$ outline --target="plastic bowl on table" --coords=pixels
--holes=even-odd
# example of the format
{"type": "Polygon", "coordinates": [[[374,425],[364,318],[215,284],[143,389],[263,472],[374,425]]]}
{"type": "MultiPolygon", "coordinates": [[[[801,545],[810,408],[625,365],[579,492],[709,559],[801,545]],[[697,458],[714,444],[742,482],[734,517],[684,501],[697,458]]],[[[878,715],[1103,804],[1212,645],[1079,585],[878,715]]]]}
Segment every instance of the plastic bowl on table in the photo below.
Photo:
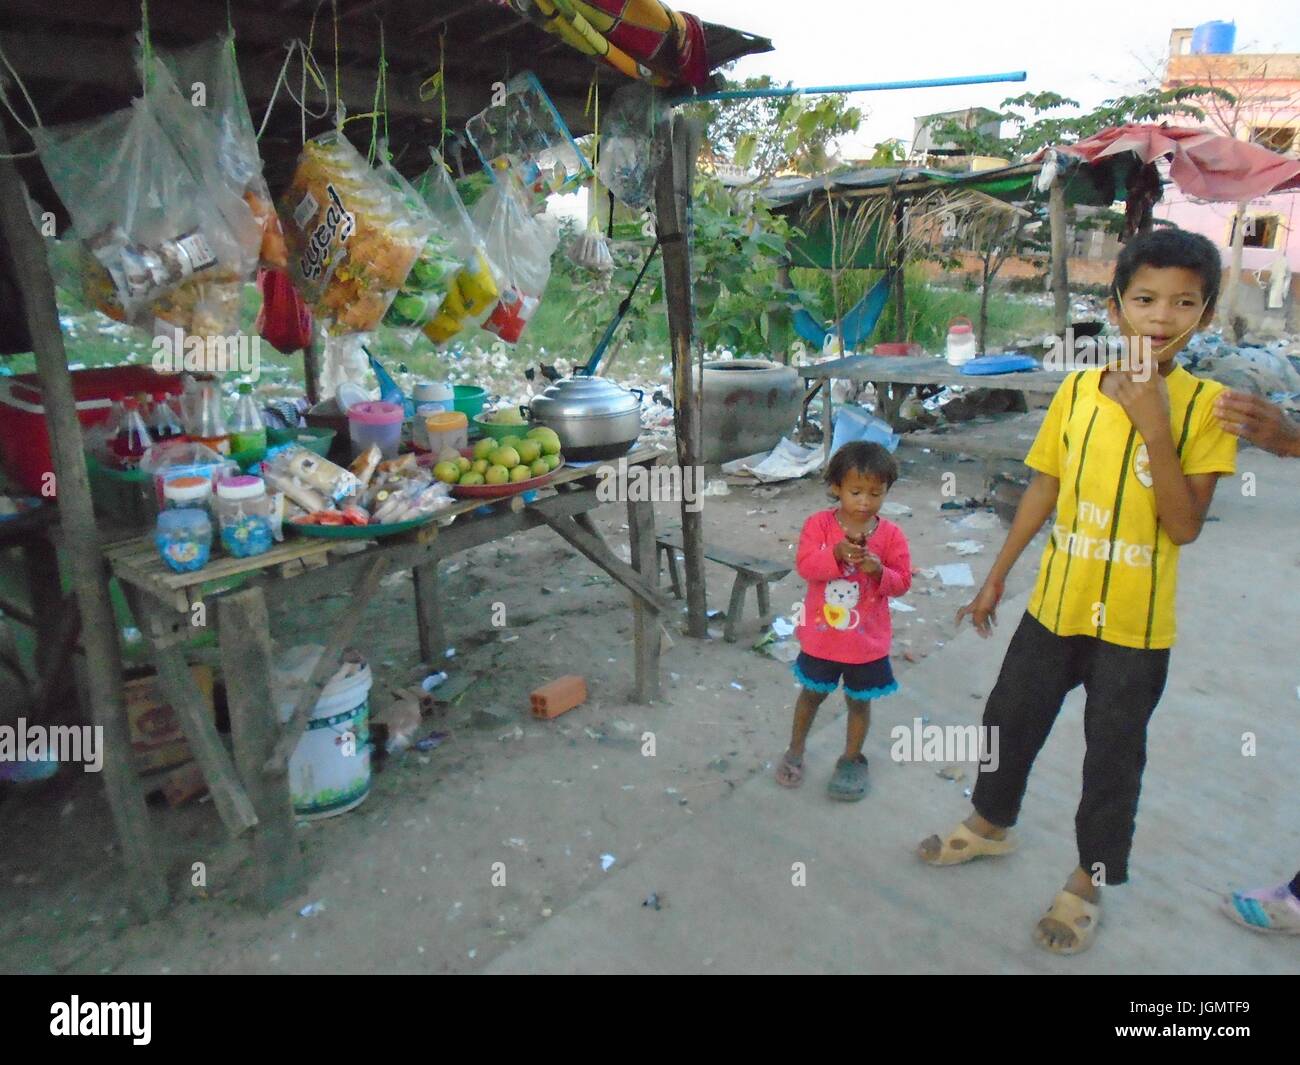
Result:
{"type": "Polygon", "coordinates": [[[487,390],[479,386],[471,385],[454,385],[453,409],[466,414],[467,418],[472,420],[483,411],[487,395],[487,390]]]}
{"type": "Polygon", "coordinates": [[[378,539],[410,531],[428,523],[442,516],[440,512],[434,512],[408,521],[385,524],[355,525],[310,525],[288,521],[284,523],[285,528],[292,529],[300,535],[316,538],[338,540],[361,540],[378,539]]]}
{"type": "Polygon", "coordinates": [[[300,445],[320,457],[326,457],[336,435],[336,431],[332,428],[306,427],[279,429],[267,429],[268,445],[272,447],[292,443],[300,445]]]}
{"type": "Polygon", "coordinates": [[[497,424],[484,420],[489,416],[480,414],[472,419],[472,424],[478,428],[481,434],[490,437],[498,442],[504,441],[507,437],[514,436],[522,440],[529,431],[536,427],[527,421],[516,424],[497,424]]]}

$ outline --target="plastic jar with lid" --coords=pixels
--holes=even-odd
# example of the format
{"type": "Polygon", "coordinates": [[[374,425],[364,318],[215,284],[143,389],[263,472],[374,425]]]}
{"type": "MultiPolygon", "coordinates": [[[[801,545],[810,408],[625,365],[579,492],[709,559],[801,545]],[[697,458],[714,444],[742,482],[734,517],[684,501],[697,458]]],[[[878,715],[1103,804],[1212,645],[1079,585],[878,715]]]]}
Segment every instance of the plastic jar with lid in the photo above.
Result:
{"type": "Polygon", "coordinates": [[[215,506],[223,548],[234,557],[252,557],[271,549],[274,537],[273,517],[274,501],[267,495],[265,484],[260,478],[249,476],[235,476],[218,482],[215,506]]]}
{"type": "Polygon", "coordinates": [[[212,497],[212,483],[208,477],[196,476],[180,476],[167,479],[163,485],[163,510],[197,508],[206,511],[210,508],[212,497]]]}
{"type": "Polygon", "coordinates": [[[405,413],[401,405],[380,401],[370,401],[349,407],[347,412],[352,446],[352,454],[354,458],[364,452],[373,444],[379,447],[385,459],[394,459],[398,456],[405,413]]]}
{"type": "Polygon", "coordinates": [[[427,449],[435,455],[441,454],[443,450],[450,448],[461,451],[468,447],[468,420],[464,412],[452,411],[428,415],[424,420],[425,434],[428,441],[427,449]]]}
{"type": "Polygon", "coordinates": [[[171,569],[178,572],[189,572],[202,569],[210,559],[212,536],[212,524],[206,510],[195,507],[165,510],[158,515],[155,537],[155,544],[164,563],[171,569]]]}

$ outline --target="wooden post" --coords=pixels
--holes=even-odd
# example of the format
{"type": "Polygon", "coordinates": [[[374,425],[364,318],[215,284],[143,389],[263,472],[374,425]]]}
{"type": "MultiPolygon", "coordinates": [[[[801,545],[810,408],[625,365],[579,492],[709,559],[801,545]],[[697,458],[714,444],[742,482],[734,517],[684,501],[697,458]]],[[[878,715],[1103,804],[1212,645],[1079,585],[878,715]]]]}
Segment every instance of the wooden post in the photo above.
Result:
{"type": "Polygon", "coordinates": [[[1243,259],[1244,240],[1249,201],[1242,201],[1238,203],[1233,222],[1233,235],[1228,279],[1220,301],[1223,311],[1220,320],[1226,325],[1229,336],[1233,343],[1240,343],[1244,330],[1240,329],[1241,320],[1237,310],[1243,259]]]}
{"type": "MultiPolygon", "coordinates": [[[[662,160],[655,177],[655,192],[658,233],[662,248],[665,299],[668,314],[674,390],[674,414],[678,462],[685,477],[699,468],[700,443],[699,406],[691,371],[694,358],[694,314],[688,222],[692,181],[698,144],[698,130],[683,116],[670,115],[660,122],[655,134],[662,160]]],[[[707,638],[707,606],[703,548],[702,513],[682,499],[681,514],[687,583],[688,633],[695,638],[707,638]]]]}
{"type": "Polygon", "coordinates": [[[902,343],[908,340],[905,267],[905,231],[904,202],[900,197],[895,203],[893,213],[896,245],[894,290],[896,321],[895,340],[902,343]]]}
{"type": "MultiPolygon", "coordinates": [[[[660,625],[665,615],[648,607],[634,595],[631,601],[634,617],[635,702],[648,703],[658,698],[660,690],[659,664],[661,646],[660,625]]],[[[658,585],[654,515],[653,504],[648,501],[630,501],[627,505],[631,564],[644,581],[657,589],[658,585]]]]}
{"type": "Polygon", "coordinates": [[[440,577],[438,570],[439,561],[436,557],[413,568],[418,638],[422,662],[433,664],[443,661],[448,644],[442,615],[440,577]]]}
{"type": "Polygon", "coordinates": [[[320,375],[319,356],[315,334],[303,350],[305,385],[306,398],[313,407],[320,402],[320,375]]]}
{"type": "Polygon", "coordinates": [[[81,434],[45,248],[30,219],[24,186],[13,162],[6,157],[11,150],[3,127],[0,123],[0,232],[10,248],[43,389],[45,416],[49,432],[61,522],[68,544],[69,577],[80,608],[92,720],[102,731],[104,785],[121,846],[133,903],[144,918],[155,916],[167,906],[168,896],[163,871],[153,853],[144,796],[130,761],[130,742],[125,716],[117,625],[109,597],[107,576],[94,517],[81,434]]]}
{"type": "Polygon", "coordinates": [[[1049,209],[1051,252],[1051,270],[1054,301],[1054,329],[1058,335],[1063,335],[1069,324],[1069,289],[1067,265],[1067,224],[1063,181],[1058,177],[1051,185],[1049,195],[1049,209]]]}
{"type": "Polygon", "coordinates": [[[304,883],[301,853],[295,832],[287,774],[266,776],[261,767],[272,754],[278,734],[272,685],[272,656],[268,613],[262,589],[255,588],[219,597],[218,616],[223,671],[226,681],[235,763],[258,819],[252,838],[256,892],[260,905],[267,910],[295,895],[304,883]]]}

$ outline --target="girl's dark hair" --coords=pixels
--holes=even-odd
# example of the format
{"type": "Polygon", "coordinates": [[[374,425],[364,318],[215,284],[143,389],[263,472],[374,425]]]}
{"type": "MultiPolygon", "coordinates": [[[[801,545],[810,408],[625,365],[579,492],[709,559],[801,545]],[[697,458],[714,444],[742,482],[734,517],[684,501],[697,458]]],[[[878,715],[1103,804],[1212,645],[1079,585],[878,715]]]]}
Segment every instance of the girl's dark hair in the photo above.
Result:
{"type": "Polygon", "coordinates": [[[824,475],[827,484],[839,486],[851,471],[874,477],[884,483],[887,489],[895,483],[899,476],[898,464],[889,451],[880,444],[861,441],[854,441],[840,447],[831,458],[824,475]]]}
{"type": "Polygon", "coordinates": [[[1197,273],[1201,279],[1206,312],[1213,312],[1220,292],[1222,265],[1220,255],[1215,245],[1203,235],[1175,228],[1161,228],[1140,234],[1125,245],[1117,260],[1112,286],[1112,297],[1118,301],[1127,290],[1137,270],[1144,265],[1158,268],[1181,267],[1197,273]]]}

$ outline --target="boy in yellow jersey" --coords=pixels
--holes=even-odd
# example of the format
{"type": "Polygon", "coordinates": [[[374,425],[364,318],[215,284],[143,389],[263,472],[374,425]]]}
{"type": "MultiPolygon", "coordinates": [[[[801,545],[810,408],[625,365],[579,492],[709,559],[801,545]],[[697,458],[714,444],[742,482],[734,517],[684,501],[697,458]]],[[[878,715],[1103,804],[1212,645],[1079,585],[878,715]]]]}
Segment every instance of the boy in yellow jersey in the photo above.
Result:
{"type": "Polygon", "coordinates": [[[1056,394],[1026,461],[1036,473],[1022,500],[1004,545],[975,599],[957,612],[957,623],[969,615],[981,636],[988,637],[1007,574],[1035,534],[1055,514],[1028,609],[1010,643],[982,722],[998,745],[997,770],[980,773],[972,798],[974,813],[945,837],[931,836],[920,845],[919,856],[929,865],[951,865],[1015,850],[1007,831],[1017,820],[1030,771],[1068,692],[1082,683],[1086,692],[1083,788],[1075,822],[1079,862],[1033,932],[1036,943],[1057,954],[1076,954],[1091,945],[1100,919],[1100,886],[1126,882],[1145,752],[1147,723],[1163,691],[1175,632],[1174,603],[1179,549],[1197,538],[1220,475],[1233,473],[1236,441],[1215,418],[1214,405],[1224,386],[1195,377],[1173,361],[1189,337],[1212,319],[1222,271],[1218,251],[1205,237],[1174,229],[1140,234],[1123,249],[1116,266],[1108,313],[1125,339],[1125,356],[1100,368],[1069,374],[1056,394]]]}

